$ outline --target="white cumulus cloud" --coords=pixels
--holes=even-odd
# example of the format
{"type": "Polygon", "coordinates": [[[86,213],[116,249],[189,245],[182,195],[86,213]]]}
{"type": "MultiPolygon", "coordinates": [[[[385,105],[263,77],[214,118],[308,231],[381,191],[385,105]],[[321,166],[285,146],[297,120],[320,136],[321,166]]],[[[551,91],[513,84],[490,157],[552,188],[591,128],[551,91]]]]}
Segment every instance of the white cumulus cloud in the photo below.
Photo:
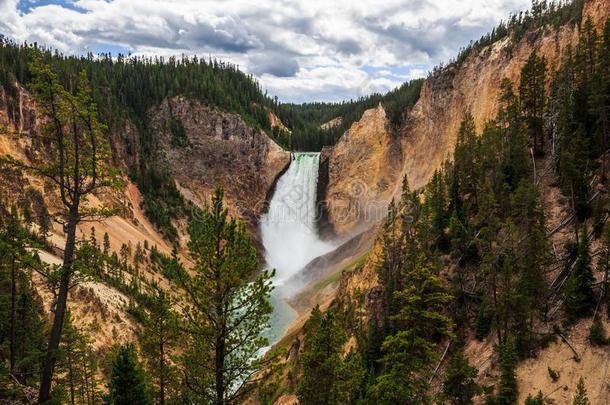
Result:
{"type": "Polygon", "coordinates": [[[269,93],[289,102],[337,100],[356,97],[372,92],[384,92],[411,78],[424,76],[433,66],[454,56],[459,49],[486,32],[511,13],[528,7],[530,0],[474,0],[467,3],[450,0],[390,0],[382,2],[370,0],[310,0],[305,2],[294,0],[165,0],[47,0],[38,4],[37,0],[0,0],[0,33],[17,41],[37,42],[69,54],[110,49],[127,49],[136,54],[178,55],[183,54],[216,57],[239,65],[241,69],[256,76],[269,93]]]}

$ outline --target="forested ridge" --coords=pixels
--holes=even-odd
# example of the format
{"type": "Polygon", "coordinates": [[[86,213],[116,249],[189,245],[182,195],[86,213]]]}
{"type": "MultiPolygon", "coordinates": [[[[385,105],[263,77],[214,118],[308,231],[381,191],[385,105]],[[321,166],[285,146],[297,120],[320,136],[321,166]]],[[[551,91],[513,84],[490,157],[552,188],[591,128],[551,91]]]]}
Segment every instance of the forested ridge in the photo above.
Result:
{"type": "MultiPolygon", "coordinates": [[[[228,215],[221,186],[203,209],[187,208],[169,175],[144,162],[131,173],[145,196],[144,208],[167,237],[177,240],[170,219],[188,212],[185,262],[176,247],[169,255],[146,243],[124,244],[114,252],[108,234],[98,235],[93,227],[86,237],[76,238],[76,227],[117,213],[113,206],[88,207],[87,196],[95,192],[122,190],[122,176],[111,163],[108,130],[119,130],[129,118],[146,143],[146,112],[166,97],[182,94],[239,114],[252,125],[269,130],[268,109],[275,112],[294,133],[274,132],[280,144],[307,151],[336,140],[367,108],[383,104],[392,125],[404,125],[404,113],[417,101],[422,81],[410,82],[390,93],[337,104],[314,103],[297,106],[280,104],[264,95],[256,83],[233,67],[212,61],[66,57],[4,42],[0,49],[0,82],[10,98],[15,96],[14,79],[27,86],[48,122],[39,135],[43,148],[27,162],[5,157],[0,160],[0,313],[0,398],[23,402],[90,404],[238,403],[249,398],[267,404],[283,394],[296,394],[301,404],[471,404],[477,396],[488,404],[516,404],[520,391],[515,373],[520,361],[530,358],[586,317],[593,320],[588,336],[591,345],[606,346],[610,343],[602,319],[610,318],[610,241],[607,152],[610,133],[610,20],[597,32],[589,20],[580,27],[579,45],[568,52],[558,71],[550,71],[544,58],[533,51],[524,65],[518,82],[502,81],[498,115],[478,130],[469,111],[464,111],[453,154],[424,189],[412,190],[405,176],[401,196],[391,203],[378,239],[379,253],[372,261],[379,284],[375,289],[338,297],[328,310],[313,309],[290,363],[277,366],[286,357],[280,348],[265,357],[258,356],[268,343],[261,335],[270,318],[270,272],[260,272],[257,255],[244,224],[228,215]],[[97,325],[77,328],[69,306],[75,299],[90,301],[105,318],[112,314],[87,283],[108,285],[128,299],[124,308],[136,330],[137,342],[100,350],[91,339],[97,325]],[[464,351],[468,339],[494,340],[497,377],[491,385],[478,384],[476,369],[464,351]],[[569,236],[562,246],[552,246],[542,192],[559,189],[569,214],[560,224],[569,236]],[[68,237],[61,247],[49,234],[52,220],[60,223],[68,237]],[[326,132],[312,130],[338,116],[342,124],[326,132]],[[40,259],[44,251],[62,259],[54,266],[40,259]],[[279,368],[287,383],[279,386],[273,373],[279,368]],[[47,207],[44,194],[56,196],[57,206],[47,207]],[[51,313],[43,304],[43,289],[52,305],[51,313]],[[30,186],[32,177],[42,186],[30,186]]],[[[573,404],[590,404],[583,379],[573,390],[573,404]]],[[[530,392],[527,405],[546,404],[543,393],[530,392]]],[[[154,145],[147,145],[144,157],[153,156],[154,145]]],[[[557,371],[549,368],[550,379],[560,379],[557,371]]]]}
{"type": "Polygon", "coordinates": [[[147,112],[165,99],[180,95],[199,101],[222,110],[239,114],[251,126],[265,130],[283,147],[293,150],[319,151],[324,145],[332,145],[353,122],[358,120],[364,111],[381,103],[388,109],[392,123],[397,125],[401,122],[404,111],[417,101],[422,80],[408,82],[384,95],[376,94],[340,103],[321,103],[287,104],[267,95],[253,77],[242,72],[238,66],[213,59],[206,60],[195,57],[142,57],[106,54],[79,56],[68,56],[31,44],[18,45],[3,37],[0,46],[0,82],[11,97],[16,96],[15,81],[27,86],[32,77],[28,67],[34,53],[41,52],[47,62],[53,65],[62,83],[69,87],[74,86],[72,78],[82,70],[86,71],[94,89],[93,96],[99,107],[101,119],[116,131],[121,131],[126,120],[133,121],[140,133],[140,138],[145,148],[152,148],[150,137],[147,133],[147,112]],[[274,112],[288,128],[291,134],[272,128],[269,118],[269,112],[274,112]],[[342,123],[335,127],[321,130],[320,125],[334,118],[341,118],[342,123]]]}
{"type": "Polygon", "coordinates": [[[344,132],[348,130],[354,122],[358,121],[366,110],[376,107],[380,104],[385,108],[390,124],[395,128],[401,127],[409,110],[417,102],[424,79],[418,79],[407,82],[383,95],[379,94],[374,94],[354,100],[337,103],[326,103],[318,102],[299,104],[282,104],[278,106],[279,114],[287,126],[292,129],[290,133],[276,129],[273,137],[282,145],[291,150],[318,151],[323,146],[334,145],[344,132]],[[335,119],[339,119],[337,124],[322,126],[335,119]]]}

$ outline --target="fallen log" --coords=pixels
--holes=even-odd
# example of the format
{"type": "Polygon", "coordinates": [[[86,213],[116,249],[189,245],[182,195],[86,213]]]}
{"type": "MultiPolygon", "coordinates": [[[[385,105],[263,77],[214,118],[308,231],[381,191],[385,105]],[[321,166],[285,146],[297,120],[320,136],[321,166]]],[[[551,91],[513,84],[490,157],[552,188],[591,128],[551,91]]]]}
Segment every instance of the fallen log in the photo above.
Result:
{"type": "Polygon", "coordinates": [[[450,340],[447,344],[447,345],[441,358],[435,368],[433,373],[428,382],[428,384],[432,384],[431,383],[435,377],[443,361],[447,354],[451,344],[451,342],[450,340]]]}
{"type": "Polygon", "coordinates": [[[556,332],[566,344],[567,344],[574,354],[574,358],[576,362],[580,362],[581,361],[581,357],[569,340],[559,331],[557,330],[556,332]]]}

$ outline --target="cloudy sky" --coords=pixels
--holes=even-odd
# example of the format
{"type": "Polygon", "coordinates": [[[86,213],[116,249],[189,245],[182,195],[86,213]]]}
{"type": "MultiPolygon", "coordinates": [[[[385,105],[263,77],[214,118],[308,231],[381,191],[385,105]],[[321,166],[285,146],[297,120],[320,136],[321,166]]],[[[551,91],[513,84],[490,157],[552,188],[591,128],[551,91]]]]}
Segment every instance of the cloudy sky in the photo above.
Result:
{"type": "Polygon", "coordinates": [[[253,73],[272,96],[276,95],[283,101],[336,101],[360,96],[376,91],[384,92],[409,79],[424,76],[433,66],[454,56],[460,48],[489,30],[512,12],[528,8],[530,0],[471,0],[467,2],[451,0],[231,0],[0,0],[0,33],[18,41],[38,42],[71,54],[95,52],[172,55],[184,54],[215,57],[238,64],[242,70],[253,73]]]}

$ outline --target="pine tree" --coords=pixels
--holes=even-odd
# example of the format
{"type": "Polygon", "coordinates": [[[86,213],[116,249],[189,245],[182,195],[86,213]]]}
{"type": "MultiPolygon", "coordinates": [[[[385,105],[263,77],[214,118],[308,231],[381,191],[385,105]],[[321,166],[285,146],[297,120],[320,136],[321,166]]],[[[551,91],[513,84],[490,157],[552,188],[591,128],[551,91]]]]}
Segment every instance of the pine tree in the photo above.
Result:
{"type": "Polygon", "coordinates": [[[574,397],[572,403],[572,405],[589,405],[591,404],[587,396],[587,393],[583,378],[581,377],[579,380],[574,397]]]}
{"type": "Polygon", "coordinates": [[[518,389],[515,371],[517,363],[517,356],[513,340],[510,335],[499,348],[500,360],[500,377],[498,385],[497,401],[498,405],[509,405],[516,404],[518,399],[518,389]]]}
{"type": "Polygon", "coordinates": [[[152,401],[145,375],[137,360],[137,356],[133,345],[124,345],[119,348],[112,364],[112,368],[108,388],[109,393],[106,402],[111,405],[151,405],[152,401]]]}
{"type": "Polygon", "coordinates": [[[609,343],[606,333],[605,329],[601,320],[600,316],[595,316],[592,325],[590,329],[588,338],[589,342],[593,345],[603,346],[609,343]]]}
{"type": "Polygon", "coordinates": [[[531,394],[526,398],[525,405],[544,405],[544,397],[541,391],[539,391],[537,395],[533,397],[532,398],[531,394]]]}
{"type": "Polygon", "coordinates": [[[564,309],[567,315],[572,319],[584,317],[590,314],[595,304],[595,297],[592,287],[594,280],[591,265],[590,244],[585,227],[583,227],[578,248],[576,261],[572,270],[566,283],[564,295],[564,309]]]}
{"type": "Polygon", "coordinates": [[[58,364],[60,367],[61,373],[64,377],[64,383],[68,388],[68,393],[71,404],[95,404],[102,397],[98,390],[96,354],[92,350],[89,337],[82,333],[74,326],[69,312],[67,312],[62,339],[61,354],[58,364]]]}
{"type": "Polygon", "coordinates": [[[545,219],[537,189],[529,180],[522,180],[512,196],[513,211],[512,215],[517,226],[521,241],[517,247],[518,255],[518,272],[516,310],[516,317],[515,338],[519,353],[523,355],[530,355],[535,349],[538,338],[534,332],[534,323],[536,319],[544,319],[546,312],[548,289],[548,284],[545,274],[546,266],[551,262],[550,247],[546,234],[545,219]]]}
{"type": "Polygon", "coordinates": [[[544,57],[539,57],[535,50],[530,55],[526,63],[522,68],[519,89],[519,95],[521,108],[529,135],[529,137],[533,144],[534,153],[538,156],[544,154],[544,120],[543,115],[546,103],[545,98],[546,61],[544,57]]]}
{"type": "Polygon", "coordinates": [[[480,393],[480,389],[475,380],[478,374],[478,370],[470,366],[461,349],[452,358],[447,368],[445,379],[443,383],[442,394],[442,399],[453,405],[467,405],[473,403],[473,397],[480,393]]]}
{"type": "Polygon", "coordinates": [[[394,292],[400,288],[400,271],[403,264],[403,238],[399,213],[399,209],[393,199],[388,206],[388,214],[383,227],[382,240],[383,248],[380,260],[376,265],[376,270],[381,282],[384,287],[383,294],[383,318],[384,328],[391,328],[389,316],[394,313],[396,305],[394,297],[394,292]]]}
{"type": "Polygon", "coordinates": [[[338,398],[339,392],[335,384],[339,379],[339,373],[342,362],[341,356],[342,348],[345,338],[345,334],[337,324],[334,314],[330,310],[323,314],[317,305],[312,311],[310,318],[305,326],[304,349],[300,359],[303,375],[298,384],[297,395],[301,404],[306,405],[322,405],[339,404],[338,398]]]}
{"type": "Polygon", "coordinates": [[[63,87],[51,66],[44,63],[38,53],[29,68],[34,78],[30,87],[40,108],[41,114],[46,120],[42,130],[42,137],[49,143],[45,150],[46,155],[40,163],[29,164],[7,156],[2,159],[14,167],[19,168],[52,183],[57,189],[62,205],[63,210],[56,220],[63,223],[66,233],[63,262],[62,266],[59,270],[59,287],[47,351],[43,364],[39,394],[39,402],[49,401],[53,375],[58,352],[71,282],[75,257],[77,225],[84,219],[94,219],[109,213],[103,209],[94,209],[86,207],[87,197],[97,190],[118,185],[118,171],[110,167],[110,150],[107,139],[104,134],[106,127],[100,123],[98,111],[86,73],[82,71],[79,77],[76,94],[71,93],[63,87]]]}
{"type": "Polygon", "coordinates": [[[433,245],[444,252],[448,249],[448,239],[446,233],[446,228],[448,224],[446,192],[441,171],[435,171],[435,172],[426,189],[426,202],[430,209],[430,235],[433,245]]]}
{"type": "Polygon", "coordinates": [[[500,153],[501,159],[501,170],[503,181],[511,190],[515,189],[521,179],[527,175],[529,166],[527,152],[527,142],[520,110],[518,97],[514,94],[512,82],[508,79],[503,79],[501,85],[500,106],[497,118],[501,137],[500,153]]]}
{"type": "Polygon", "coordinates": [[[179,335],[177,315],[172,311],[172,300],[165,292],[157,288],[149,304],[149,315],[145,320],[141,340],[142,353],[145,358],[151,378],[156,390],[154,394],[157,404],[165,404],[167,399],[171,397],[170,393],[175,390],[176,370],[170,360],[171,352],[176,346],[179,335]]]}
{"type": "Polygon", "coordinates": [[[194,265],[193,270],[188,273],[182,269],[177,273],[178,285],[184,289],[186,298],[182,303],[186,323],[185,327],[189,335],[188,349],[182,359],[187,386],[195,397],[219,405],[236,402],[252,388],[251,378],[260,368],[263,362],[257,354],[268,342],[260,333],[267,327],[272,309],[269,298],[272,287],[270,279],[273,275],[266,271],[260,272],[255,250],[247,235],[244,225],[229,217],[227,209],[223,204],[223,189],[218,187],[214,195],[210,207],[198,213],[198,220],[191,223],[188,228],[190,239],[188,246],[194,265]]]}
{"type": "MultiPolygon", "coordinates": [[[[8,349],[9,355],[9,371],[14,373],[17,360],[17,347],[19,343],[17,340],[17,331],[19,327],[17,315],[18,305],[18,300],[21,293],[19,283],[23,284],[24,271],[31,268],[39,268],[36,262],[36,258],[31,252],[31,247],[34,245],[27,231],[22,225],[18,216],[17,209],[13,206],[10,214],[5,223],[0,229],[0,265],[7,270],[9,275],[10,295],[10,299],[8,304],[9,312],[8,317],[9,321],[8,334],[9,345],[8,349]]],[[[26,290],[23,286],[21,289],[26,290]]]]}
{"type": "Polygon", "coordinates": [[[450,194],[449,212],[454,212],[461,221],[464,217],[460,200],[460,195],[468,195],[472,197],[472,204],[476,206],[478,204],[480,172],[480,166],[479,162],[480,158],[479,142],[476,135],[474,117],[468,112],[464,117],[460,125],[458,132],[457,140],[454,152],[454,174],[452,179],[454,184],[452,188],[457,189],[450,194]]]}
{"type": "Polygon", "coordinates": [[[609,145],[610,137],[610,18],[605,23],[598,49],[597,67],[596,65],[591,105],[592,112],[596,117],[596,126],[600,134],[601,140],[600,140],[602,155],[601,159],[602,163],[601,171],[602,175],[602,182],[606,181],[607,173],[607,158],[605,152],[609,145]]]}
{"type": "Polygon", "coordinates": [[[416,403],[424,403],[428,402],[428,378],[431,371],[429,366],[437,356],[435,348],[442,339],[452,337],[452,322],[443,312],[447,303],[451,301],[451,296],[443,291],[441,280],[424,256],[420,256],[415,267],[407,270],[404,277],[405,288],[396,294],[400,304],[400,310],[394,317],[397,327],[397,332],[387,337],[382,346],[384,354],[382,360],[383,368],[370,392],[372,400],[380,404],[389,404],[400,403],[405,397],[416,403]]]}

